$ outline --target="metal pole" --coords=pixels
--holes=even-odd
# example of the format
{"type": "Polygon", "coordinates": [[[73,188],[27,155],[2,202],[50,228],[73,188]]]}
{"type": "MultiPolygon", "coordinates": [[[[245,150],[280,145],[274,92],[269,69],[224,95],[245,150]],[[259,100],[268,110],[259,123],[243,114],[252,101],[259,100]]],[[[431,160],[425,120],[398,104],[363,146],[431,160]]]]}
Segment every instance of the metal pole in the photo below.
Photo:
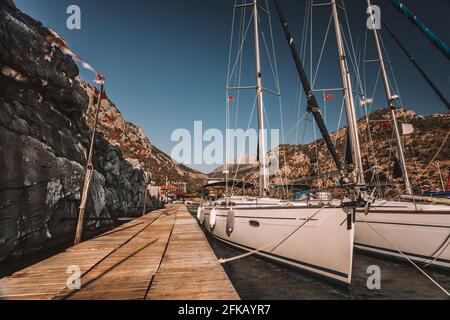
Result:
{"type": "Polygon", "coordinates": [[[266,196],[268,188],[266,153],[267,153],[266,149],[264,117],[264,105],[263,96],[262,77],[260,57],[259,36],[258,6],[257,0],[253,0],[253,4],[254,12],[253,16],[254,22],[255,51],[256,73],[256,78],[257,86],[256,90],[258,107],[258,118],[259,140],[259,170],[260,168],[259,177],[259,190],[260,196],[266,196]]]}
{"type": "Polygon", "coordinates": [[[101,105],[101,103],[104,91],[104,84],[102,83],[101,85],[96,112],[93,130],[92,133],[89,152],[88,157],[86,168],[86,172],[83,185],[82,196],[78,218],[77,227],[75,236],[74,245],[80,244],[82,240],[83,226],[86,204],[88,197],[89,190],[92,177],[94,172],[93,165],[93,156],[97,127],[101,105]]]}
{"type": "Polygon", "coordinates": [[[147,212],[147,206],[148,192],[149,194],[148,188],[150,184],[149,175],[149,173],[145,172],[144,176],[145,180],[144,196],[143,213],[142,215],[144,216],[147,212]]]}
{"type": "Polygon", "coordinates": [[[147,207],[148,191],[148,185],[145,189],[144,194],[144,203],[143,214],[142,213],[143,217],[147,212],[147,207]]]}
{"type": "MultiPolygon", "coordinates": [[[[343,41],[339,19],[336,0],[332,0],[331,5],[335,29],[341,74],[344,91],[344,97],[346,109],[347,120],[352,150],[353,160],[355,166],[356,180],[356,184],[361,188],[365,188],[365,183],[364,172],[361,155],[361,151],[359,134],[358,125],[356,117],[355,106],[353,97],[353,93],[349,70],[348,69],[343,41]]],[[[360,189],[362,193],[366,192],[360,189]]]]}
{"type": "MultiPolygon", "coordinates": [[[[399,154],[400,165],[403,173],[405,184],[407,194],[413,195],[413,192],[411,186],[407,169],[405,155],[402,141],[395,111],[396,111],[395,104],[396,97],[393,97],[389,83],[385,64],[382,51],[378,32],[376,26],[375,19],[371,10],[370,9],[369,15],[371,19],[376,49],[384,83],[385,92],[387,101],[394,127],[394,133],[397,147],[399,154]]],[[[367,2],[369,9],[372,7],[370,0],[367,0],[367,2]]]]}
{"type": "Polygon", "coordinates": [[[229,145],[230,141],[229,140],[230,136],[228,130],[229,132],[230,122],[230,99],[231,98],[227,97],[226,112],[226,145],[225,166],[225,172],[226,196],[227,198],[229,195],[229,190],[228,186],[229,172],[228,158],[229,154],[229,145]]]}

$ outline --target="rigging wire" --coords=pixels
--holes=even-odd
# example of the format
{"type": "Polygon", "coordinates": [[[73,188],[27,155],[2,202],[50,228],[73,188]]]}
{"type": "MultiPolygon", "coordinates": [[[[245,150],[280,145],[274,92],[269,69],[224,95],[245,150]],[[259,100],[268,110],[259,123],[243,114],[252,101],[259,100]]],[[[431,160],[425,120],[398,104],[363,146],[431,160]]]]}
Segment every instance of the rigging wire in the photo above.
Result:
{"type": "MultiPolygon", "coordinates": [[[[351,52],[350,57],[351,58],[355,59],[350,61],[352,61],[355,72],[360,89],[361,93],[364,95],[365,91],[364,90],[359,67],[357,60],[357,56],[355,48],[352,34],[348,15],[344,0],[342,0],[342,5],[344,12],[347,29],[348,31],[351,48],[351,52]]],[[[345,36],[345,32],[344,35],[344,41],[346,41],[345,36]]],[[[347,50],[350,52],[350,49],[347,50]]]]}
{"type": "MultiPolygon", "coordinates": [[[[234,40],[234,30],[235,26],[236,10],[237,0],[235,0],[233,8],[232,22],[230,39],[230,43],[228,61],[227,76],[226,89],[225,98],[226,102],[225,105],[226,111],[226,137],[228,137],[228,130],[230,125],[230,121],[231,103],[229,99],[230,94],[229,89],[230,82],[232,77],[230,78],[231,59],[234,40]]],[[[225,180],[229,179],[228,178],[228,160],[229,152],[228,145],[226,145],[225,150],[225,164],[226,176],[225,180]]]]}
{"type": "MultiPolygon", "coordinates": [[[[241,44],[244,40],[244,31],[246,16],[246,9],[245,6],[242,10],[241,15],[239,38],[241,44]]],[[[241,94],[239,90],[238,90],[237,94],[235,110],[235,122],[234,129],[237,129],[238,125],[238,117],[240,102],[241,94]]],[[[242,82],[242,78],[243,56],[244,52],[242,50],[240,57],[239,66],[239,70],[238,72],[239,74],[236,86],[240,87],[242,82]]]]}
{"type": "Polygon", "coordinates": [[[362,92],[368,92],[367,85],[366,68],[366,64],[365,60],[367,55],[367,48],[368,32],[368,28],[364,28],[366,29],[364,42],[363,59],[363,79],[364,91],[362,92]]]}
{"type": "Polygon", "coordinates": [[[236,68],[239,61],[239,57],[242,53],[244,44],[245,44],[245,40],[248,34],[251,24],[253,16],[254,13],[252,12],[249,22],[246,28],[246,30],[244,36],[244,41],[243,41],[239,50],[233,67],[232,70],[231,74],[234,74],[234,72],[236,68]]]}
{"type": "Polygon", "coordinates": [[[434,156],[428,165],[421,173],[415,181],[414,183],[423,179],[424,179],[422,176],[422,178],[419,176],[427,172],[430,167],[434,162],[445,146],[450,135],[450,130],[449,130],[444,140],[444,141],[434,156]]]}
{"type": "MultiPolygon", "coordinates": [[[[275,75],[277,90],[280,95],[278,97],[279,110],[280,114],[281,130],[282,143],[285,147],[286,143],[285,130],[284,120],[283,105],[281,93],[281,89],[279,75],[279,70],[277,61],[277,57],[275,48],[275,44],[273,32],[273,27],[270,12],[269,10],[269,27],[271,39],[272,47],[272,52],[274,61],[275,71],[275,75]]],[[[288,180],[287,173],[285,173],[286,190],[286,197],[288,190],[288,180]]],[[[286,149],[283,153],[284,166],[286,166],[287,162],[286,155],[286,149]]],[[[266,7],[269,8],[268,0],[266,0],[266,7]]],[[[281,170],[281,175],[283,175],[284,170],[281,170]]],[[[281,151],[281,148],[278,149],[281,151]]]]}
{"type": "MultiPolygon", "coordinates": [[[[311,1],[313,0],[307,0],[305,4],[305,16],[304,20],[302,38],[300,52],[303,61],[305,61],[306,55],[308,38],[309,34],[308,31],[308,27],[312,8],[311,1]]],[[[299,90],[299,94],[298,111],[297,118],[298,124],[296,132],[295,141],[299,141],[298,138],[300,128],[302,109],[303,95],[299,90]]],[[[300,80],[298,77],[298,90],[302,87],[300,80]]],[[[305,134],[304,132],[302,140],[302,145],[304,142],[304,138],[305,134]]],[[[302,119],[307,119],[304,115],[302,119]]],[[[305,113],[307,108],[305,104],[305,113]]],[[[305,127],[307,124],[305,120],[305,127]]]]}
{"type": "Polygon", "coordinates": [[[312,85],[313,89],[316,85],[316,82],[318,74],[321,64],[324,52],[328,38],[331,27],[333,16],[331,13],[330,16],[329,21],[326,33],[323,41],[321,50],[318,61],[317,66],[313,80],[312,85]]]}
{"type": "MultiPolygon", "coordinates": [[[[265,33],[261,30],[262,37],[272,73],[274,78],[278,93],[280,92],[280,83],[278,70],[278,66],[276,58],[276,53],[274,41],[273,30],[271,19],[269,17],[270,38],[272,53],[270,51],[268,41],[265,33]]],[[[240,37],[239,49],[232,69],[228,76],[228,83],[230,83],[236,72],[237,67],[237,71],[236,80],[238,84],[237,88],[240,87],[242,76],[242,65],[244,46],[251,22],[254,17],[254,12],[252,12],[249,22],[242,37],[240,37]],[[239,62],[239,68],[237,66],[239,62]]],[[[282,100],[281,95],[279,95],[278,99],[280,114],[281,128],[281,132],[283,144],[285,144],[285,133],[282,100]]],[[[236,180],[240,167],[240,162],[235,173],[235,180],[236,180]]],[[[248,128],[249,128],[253,117],[254,109],[253,107],[248,128]]],[[[233,25],[232,32],[234,33],[235,17],[235,12],[233,18],[233,25]]],[[[238,114],[236,109],[235,121],[235,125],[237,128],[237,118],[238,114]]],[[[245,20],[241,20],[241,27],[246,24],[245,20]]],[[[231,65],[231,53],[229,59],[229,65],[231,65]]],[[[266,121],[268,124],[268,128],[270,125],[266,117],[266,121]]],[[[286,164],[285,152],[284,154],[284,161],[286,164]]],[[[269,8],[267,0],[265,5],[269,8]]],[[[260,17],[257,23],[261,23],[260,17]]],[[[234,34],[230,38],[234,39],[234,34]]],[[[265,114],[265,105],[263,108],[265,114]]],[[[287,184],[287,176],[286,178],[286,186],[287,184]]],[[[233,184],[232,191],[234,187],[234,182],[233,184]]]]}
{"type": "MultiPolygon", "coordinates": [[[[250,117],[247,128],[247,132],[249,130],[252,122],[256,107],[257,103],[257,99],[258,97],[256,93],[255,96],[254,101],[250,117]]],[[[241,162],[240,157],[243,155],[238,155],[238,162],[233,181],[232,189],[233,191],[236,185],[237,180],[237,177],[241,164],[242,160],[241,162]]]]}

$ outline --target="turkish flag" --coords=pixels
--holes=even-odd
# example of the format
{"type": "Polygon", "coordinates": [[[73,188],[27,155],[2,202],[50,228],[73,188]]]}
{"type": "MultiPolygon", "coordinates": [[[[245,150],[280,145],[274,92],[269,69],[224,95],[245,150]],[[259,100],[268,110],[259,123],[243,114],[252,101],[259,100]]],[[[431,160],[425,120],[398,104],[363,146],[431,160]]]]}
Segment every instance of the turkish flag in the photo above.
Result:
{"type": "Polygon", "coordinates": [[[101,73],[97,72],[96,75],[98,80],[102,82],[106,81],[105,80],[105,78],[101,73]]]}
{"type": "Polygon", "coordinates": [[[335,99],[336,97],[336,95],[332,94],[325,94],[324,97],[325,101],[331,101],[335,99]]]}
{"type": "Polygon", "coordinates": [[[234,97],[233,96],[229,96],[228,99],[228,103],[232,103],[234,101],[234,97]]]}
{"type": "Polygon", "coordinates": [[[389,121],[384,121],[383,123],[382,121],[381,128],[391,127],[392,125],[393,124],[389,121]]]}

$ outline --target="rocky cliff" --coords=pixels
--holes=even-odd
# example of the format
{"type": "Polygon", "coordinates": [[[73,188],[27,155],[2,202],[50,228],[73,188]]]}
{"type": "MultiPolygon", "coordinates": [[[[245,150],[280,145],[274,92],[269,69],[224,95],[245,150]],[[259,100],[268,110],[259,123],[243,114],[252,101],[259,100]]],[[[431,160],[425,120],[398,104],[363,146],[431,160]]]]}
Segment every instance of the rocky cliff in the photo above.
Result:
{"type": "MultiPolygon", "coordinates": [[[[417,114],[411,110],[399,109],[397,115],[399,122],[414,125],[414,133],[404,137],[408,169],[415,192],[419,194],[426,191],[435,191],[443,188],[437,164],[439,164],[444,183],[447,183],[448,171],[450,164],[450,139],[443,145],[450,128],[450,114],[438,114],[426,117],[417,114]],[[443,147],[440,153],[433,159],[442,145],[443,147]]],[[[381,182],[390,184],[387,189],[387,193],[392,195],[404,192],[402,179],[393,179],[395,144],[393,137],[393,129],[390,123],[390,112],[385,108],[372,113],[369,117],[369,127],[365,118],[361,119],[358,123],[361,134],[362,152],[365,170],[375,169],[367,172],[366,177],[369,183],[381,182]]],[[[304,145],[283,145],[279,147],[281,173],[271,178],[272,182],[279,183],[286,179],[291,180],[314,177],[318,173],[324,173],[337,170],[326,147],[324,140],[319,140],[310,144],[304,145]]],[[[344,159],[346,144],[346,127],[332,134],[332,140],[336,142],[336,147],[342,159],[344,159]]],[[[250,164],[239,166],[239,177],[257,182],[257,166],[250,164]]],[[[317,179],[315,186],[330,186],[335,184],[335,180],[325,180],[317,179]]],[[[218,168],[209,177],[222,177],[223,168],[218,168]]],[[[238,166],[234,165],[230,169],[234,174],[238,166]]]]}
{"type": "MultiPolygon", "coordinates": [[[[51,35],[50,31],[15,7],[11,0],[0,0],[0,261],[10,256],[42,249],[64,240],[73,238],[76,219],[80,202],[80,188],[83,182],[87,154],[93,121],[92,116],[97,97],[95,88],[80,80],[78,68],[71,58],[56,49],[51,60],[47,59],[41,47],[46,38],[51,35]]],[[[110,100],[103,100],[99,133],[97,137],[94,159],[95,173],[90,192],[87,218],[102,218],[102,220],[88,220],[88,230],[110,223],[109,218],[136,212],[136,208],[143,207],[144,171],[149,171],[175,178],[182,176],[194,180],[203,176],[199,173],[178,165],[152,145],[139,128],[127,122],[110,100]]]]}

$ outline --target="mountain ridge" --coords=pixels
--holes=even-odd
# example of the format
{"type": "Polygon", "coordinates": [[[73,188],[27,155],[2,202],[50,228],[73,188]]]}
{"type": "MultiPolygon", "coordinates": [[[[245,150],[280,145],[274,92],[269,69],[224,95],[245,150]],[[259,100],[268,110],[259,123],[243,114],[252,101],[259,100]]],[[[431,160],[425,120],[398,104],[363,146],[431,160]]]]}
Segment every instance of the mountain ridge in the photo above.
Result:
{"type": "MultiPolygon", "coordinates": [[[[411,110],[401,108],[395,111],[400,123],[408,123],[414,126],[414,133],[404,137],[407,165],[413,185],[416,181],[415,190],[418,194],[424,191],[434,191],[442,188],[442,184],[436,164],[429,166],[439,148],[443,144],[450,127],[450,113],[435,114],[425,117],[411,110]]],[[[366,118],[359,119],[358,125],[361,136],[361,144],[365,170],[375,167],[375,171],[383,181],[393,181],[392,177],[394,144],[390,113],[389,109],[381,109],[369,114],[370,131],[368,130],[366,118]],[[373,147],[368,138],[369,131],[373,141],[373,147]],[[377,159],[378,167],[374,160],[377,159]]],[[[272,183],[280,183],[287,178],[291,180],[312,178],[318,173],[330,172],[337,169],[327,149],[323,138],[308,144],[302,145],[280,145],[278,149],[280,156],[280,163],[281,175],[271,178],[272,183]],[[317,170],[316,163],[319,163],[320,170],[317,170]]],[[[447,182],[447,168],[450,168],[450,142],[448,139],[441,152],[433,161],[439,161],[444,182],[447,182]]],[[[331,134],[332,140],[336,142],[336,148],[341,159],[344,159],[347,127],[344,127],[331,134]]],[[[257,164],[245,164],[238,167],[243,171],[236,176],[240,179],[245,178],[255,183],[258,181],[257,164]]],[[[211,178],[223,178],[224,165],[207,175],[211,178]]],[[[396,185],[390,191],[394,193],[402,193],[402,179],[395,181],[396,185]]],[[[333,186],[337,181],[318,179],[317,184],[325,186],[333,186]]],[[[229,166],[230,176],[235,176],[237,166],[229,166]]],[[[368,176],[369,181],[373,178],[368,176]]]]}

